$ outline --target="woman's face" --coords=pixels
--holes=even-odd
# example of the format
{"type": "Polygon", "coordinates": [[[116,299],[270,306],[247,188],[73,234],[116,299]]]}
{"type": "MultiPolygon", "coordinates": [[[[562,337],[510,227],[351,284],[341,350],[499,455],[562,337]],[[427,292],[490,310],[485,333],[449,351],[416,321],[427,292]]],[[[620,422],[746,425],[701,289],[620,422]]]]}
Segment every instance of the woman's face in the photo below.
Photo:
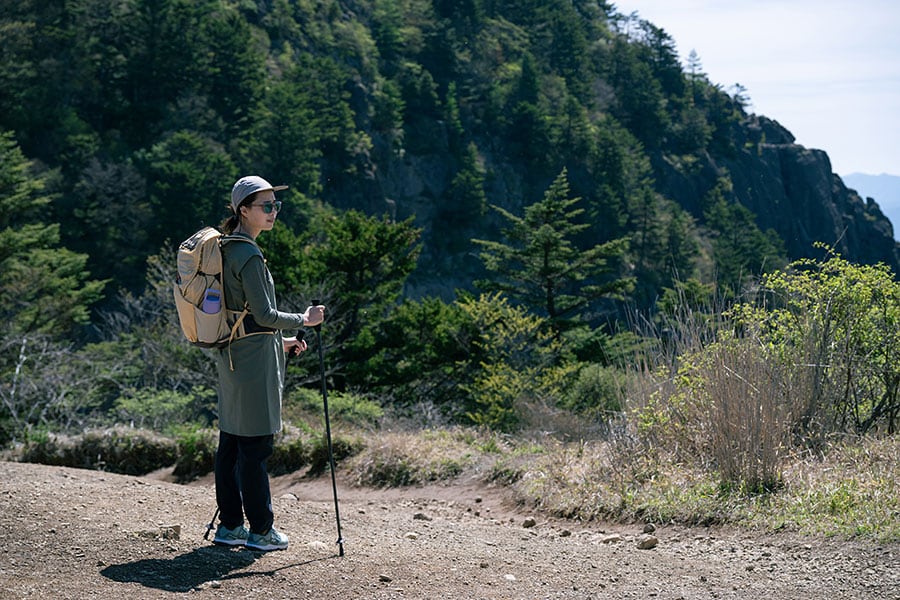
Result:
{"type": "Polygon", "coordinates": [[[244,226],[248,229],[258,232],[271,230],[274,225],[278,212],[275,206],[275,194],[273,190],[268,190],[257,193],[251,204],[241,207],[241,211],[244,218],[244,226]],[[269,204],[270,211],[266,212],[266,204],[269,204]]]}

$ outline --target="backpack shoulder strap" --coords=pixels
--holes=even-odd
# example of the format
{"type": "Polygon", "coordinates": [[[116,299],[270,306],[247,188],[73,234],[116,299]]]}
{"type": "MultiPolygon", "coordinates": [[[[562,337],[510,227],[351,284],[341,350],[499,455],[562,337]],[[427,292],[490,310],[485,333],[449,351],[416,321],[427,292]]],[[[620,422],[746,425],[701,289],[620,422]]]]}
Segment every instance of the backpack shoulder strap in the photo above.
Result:
{"type": "Polygon", "coordinates": [[[259,256],[265,261],[263,253],[256,242],[249,238],[238,235],[223,235],[218,242],[222,251],[223,259],[225,255],[224,248],[227,244],[232,246],[228,252],[228,257],[232,264],[237,271],[241,270],[248,260],[254,256],[259,256]],[[245,242],[241,244],[233,244],[233,242],[245,242]]]}
{"type": "Polygon", "coordinates": [[[255,240],[248,237],[242,235],[230,234],[222,234],[219,239],[220,239],[220,245],[224,245],[228,243],[236,241],[240,241],[245,242],[250,244],[258,249],[259,247],[255,240]]]}

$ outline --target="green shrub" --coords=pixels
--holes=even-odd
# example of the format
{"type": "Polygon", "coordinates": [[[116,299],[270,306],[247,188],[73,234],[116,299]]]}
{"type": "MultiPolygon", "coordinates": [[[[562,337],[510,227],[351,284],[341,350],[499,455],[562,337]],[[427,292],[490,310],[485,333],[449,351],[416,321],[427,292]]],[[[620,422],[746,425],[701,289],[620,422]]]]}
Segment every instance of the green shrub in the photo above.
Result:
{"type": "Polygon", "coordinates": [[[367,334],[351,341],[355,353],[366,358],[355,361],[347,367],[349,383],[391,398],[393,407],[405,407],[427,403],[439,407],[448,414],[456,412],[463,396],[457,383],[466,375],[461,363],[470,355],[469,342],[475,332],[474,327],[456,304],[448,304],[436,298],[425,298],[419,301],[406,300],[391,310],[388,316],[375,327],[366,329],[367,334]]]}
{"type": "Polygon", "coordinates": [[[834,431],[861,434],[880,429],[892,432],[900,430],[900,286],[894,273],[885,265],[853,265],[834,253],[826,260],[803,259],[793,262],[787,270],[768,275],[762,283],[775,308],[755,312],[744,307],[739,316],[747,315],[749,323],[761,323],[766,342],[772,346],[780,361],[794,369],[793,377],[804,385],[803,393],[794,395],[798,417],[795,427],[807,445],[820,446],[834,431]]]}
{"type": "Polygon", "coordinates": [[[138,427],[144,427],[157,431],[164,431],[173,424],[180,424],[196,422],[216,403],[216,391],[201,386],[191,389],[190,393],[180,393],[173,390],[163,390],[149,389],[132,390],[118,398],[115,403],[116,412],[120,422],[132,422],[138,427]]]}
{"type": "Polygon", "coordinates": [[[273,453],[268,462],[268,470],[271,475],[278,475],[292,473],[301,469],[310,463],[312,451],[311,444],[303,438],[301,431],[295,427],[285,425],[282,431],[275,436],[275,443],[273,453]]]}
{"type": "MultiPolygon", "coordinates": [[[[384,411],[379,404],[360,395],[347,392],[335,392],[328,393],[329,418],[360,427],[372,425],[383,417],[384,411]]],[[[291,420],[299,420],[310,415],[316,415],[324,424],[324,406],[321,392],[305,388],[299,388],[290,394],[285,404],[285,418],[291,420]]]]}
{"type": "Polygon", "coordinates": [[[175,442],[150,431],[121,427],[107,429],[89,431],[77,436],[65,436],[50,434],[42,435],[28,440],[22,449],[21,460],[25,462],[99,470],[130,475],[141,475],[174,464],[178,452],[175,442]]]}
{"type": "Polygon", "coordinates": [[[624,393],[624,373],[615,368],[597,364],[585,364],[579,371],[574,381],[567,389],[560,406],[590,418],[608,419],[612,414],[621,412],[624,393]]]}
{"type": "Polygon", "coordinates": [[[218,441],[218,431],[214,429],[187,427],[177,433],[176,441],[178,449],[178,455],[173,472],[178,481],[190,481],[214,470],[215,458],[218,441]]]}
{"type": "Polygon", "coordinates": [[[311,415],[320,415],[322,412],[322,399],[321,392],[310,388],[296,387],[289,392],[284,394],[282,410],[282,416],[283,420],[290,422],[296,426],[300,426],[310,420],[311,415]]]}
{"type": "MultiPolygon", "coordinates": [[[[326,436],[324,435],[313,441],[309,456],[310,462],[310,466],[309,471],[310,475],[318,475],[323,473],[330,468],[329,464],[328,447],[326,436]]],[[[332,435],[332,450],[336,464],[340,461],[358,454],[365,445],[360,439],[351,439],[337,435],[332,435]]]]}
{"type": "Polygon", "coordinates": [[[524,414],[532,402],[558,399],[564,383],[572,374],[574,367],[559,360],[562,350],[561,343],[545,328],[546,324],[521,307],[513,307],[502,294],[482,295],[477,299],[465,298],[458,303],[463,312],[477,328],[478,336],[472,343],[474,351],[469,360],[464,363],[469,380],[460,382],[460,386],[469,396],[467,417],[471,423],[502,432],[511,432],[520,428],[524,422],[524,414]]]}

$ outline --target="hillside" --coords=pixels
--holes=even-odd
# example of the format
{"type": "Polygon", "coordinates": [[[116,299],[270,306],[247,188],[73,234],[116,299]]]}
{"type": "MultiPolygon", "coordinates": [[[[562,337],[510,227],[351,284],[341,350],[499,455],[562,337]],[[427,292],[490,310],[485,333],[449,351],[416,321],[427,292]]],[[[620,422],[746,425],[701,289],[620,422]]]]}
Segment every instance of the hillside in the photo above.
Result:
{"type": "Polygon", "coordinates": [[[805,600],[811,598],[894,600],[899,583],[896,568],[898,546],[801,537],[789,533],[763,534],[719,528],[660,527],[653,532],[656,546],[640,550],[639,543],[650,537],[639,527],[543,520],[526,523],[531,514],[509,505],[491,488],[474,488],[461,482],[445,487],[384,491],[340,488],[345,556],[337,556],[330,486],[286,475],[275,483],[275,509],[279,526],[291,536],[291,546],[284,552],[261,554],[215,547],[201,538],[214,503],[211,485],[180,486],[159,480],[56,467],[0,462],[0,525],[2,532],[0,583],[3,598],[175,598],[188,594],[200,598],[241,597],[341,599],[512,598],[579,599],[609,596],[619,598],[692,598],[805,600]]]}
{"type": "Polygon", "coordinates": [[[0,16],[8,40],[0,62],[0,130],[12,132],[52,202],[42,218],[61,224],[61,244],[85,255],[92,276],[110,280],[107,299],[120,288],[135,291],[145,286],[145,260],[206,224],[219,223],[231,182],[248,171],[291,185],[280,220],[301,238],[311,224],[311,204],[415,223],[421,230],[422,253],[404,289],[409,296],[437,295],[447,300],[485,274],[472,238],[501,239],[503,223],[491,205],[519,214],[565,169],[588,225],[580,244],[628,238],[631,246],[616,275],[636,277],[633,300],[646,307],[677,277],[708,279],[715,273],[727,285],[741,285],[741,278],[815,252],[813,242],[831,244],[850,260],[900,267],[900,252],[882,213],[847,190],[822,151],[800,147],[776,118],[746,113],[747,98],[708,79],[698,64],[682,66],[672,38],[654,24],[618,13],[612,3],[395,0],[328,0],[319,4],[243,3],[130,0],[114,10],[87,2],[21,3],[0,16]]]}

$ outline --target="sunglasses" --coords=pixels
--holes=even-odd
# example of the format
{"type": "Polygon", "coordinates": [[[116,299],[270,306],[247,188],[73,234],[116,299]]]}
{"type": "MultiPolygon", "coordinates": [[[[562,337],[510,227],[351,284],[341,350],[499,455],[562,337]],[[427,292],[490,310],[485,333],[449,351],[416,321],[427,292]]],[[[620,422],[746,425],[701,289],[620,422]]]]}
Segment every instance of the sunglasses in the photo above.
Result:
{"type": "Polygon", "coordinates": [[[265,214],[270,214],[274,211],[276,212],[280,212],[282,205],[282,201],[275,201],[273,202],[267,202],[260,204],[254,204],[250,206],[260,206],[265,214]]]}

